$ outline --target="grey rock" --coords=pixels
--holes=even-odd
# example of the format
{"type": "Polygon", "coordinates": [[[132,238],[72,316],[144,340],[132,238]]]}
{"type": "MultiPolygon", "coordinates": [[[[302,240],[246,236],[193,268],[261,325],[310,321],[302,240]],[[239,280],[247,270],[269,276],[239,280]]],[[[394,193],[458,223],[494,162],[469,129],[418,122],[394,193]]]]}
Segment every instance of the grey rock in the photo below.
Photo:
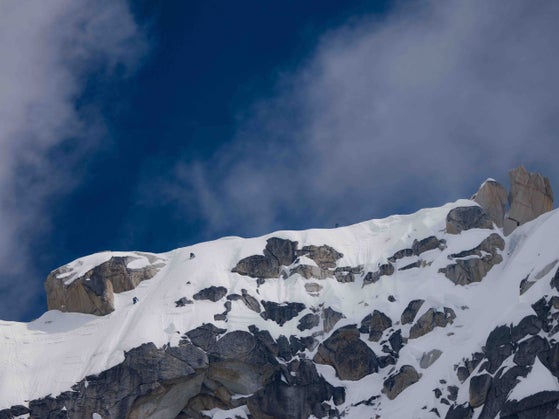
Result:
{"type": "Polygon", "coordinates": [[[185,297],[181,297],[181,298],[175,301],[175,306],[178,307],[183,307],[189,304],[193,304],[193,301],[185,297]]]}
{"type": "Polygon", "coordinates": [[[488,374],[482,374],[474,377],[470,380],[469,391],[469,402],[472,407],[476,408],[484,404],[492,381],[492,376],[488,374]]]}
{"type": "Polygon", "coordinates": [[[508,172],[511,186],[509,197],[510,209],[504,224],[504,231],[506,235],[510,234],[516,227],[534,219],[553,208],[553,194],[549,179],[538,173],[531,173],[521,166],[508,172]]]}
{"type": "Polygon", "coordinates": [[[220,286],[211,286],[201,290],[197,293],[193,295],[193,300],[208,300],[214,302],[216,302],[223,298],[227,293],[227,288],[220,286]]]}
{"type": "Polygon", "coordinates": [[[457,285],[467,285],[473,282],[480,282],[492,268],[503,260],[498,251],[504,249],[504,240],[500,235],[493,233],[483,240],[479,245],[472,249],[455,254],[450,255],[449,257],[455,259],[455,263],[439,270],[439,272],[444,273],[447,278],[457,285]],[[478,256],[472,258],[471,256],[478,256]]]}
{"type": "Polygon", "coordinates": [[[412,246],[412,250],[414,255],[419,255],[430,250],[439,249],[441,250],[445,248],[446,244],[446,240],[440,240],[435,236],[430,236],[421,240],[414,240],[412,246]]]}
{"type": "Polygon", "coordinates": [[[393,265],[390,263],[385,264],[381,264],[376,272],[368,272],[363,279],[363,285],[367,285],[369,284],[376,283],[383,276],[389,276],[393,274],[395,270],[393,265]]]}
{"type": "Polygon", "coordinates": [[[317,246],[311,245],[309,246],[304,246],[302,249],[297,251],[297,256],[307,256],[317,264],[319,268],[324,269],[335,269],[337,260],[343,257],[343,254],[337,251],[331,247],[327,245],[317,246]]]}
{"type": "Polygon", "coordinates": [[[361,322],[359,330],[362,333],[369,333],[369,340],[372,341],[378,342],[382,336],[384,331],[385,330],[392,326],[392,322],[390,318],[383,313],[375,309],[371,314],[367,315],[361,322]]]}
{"type": "Polygon", "coordinates": [[[226,330],[218,328],[211,323],[207,323],[200,326],[187,332],[186,335],[191,342],[198,347],[206,351],[216,342],[218,337],[226,332],[226,330]]]}
{"type": "Polygon", "coordinates": [[[379,365],[376,355],[360,338],[358,329],[354,326],[347,326],[337,330],[319,346],[316,354],[313,360],[317,363],[329,365],[335,369],[338,377],[343,380],[358,380],[367,375],[377,372],[379,365]]]}
{"type": "Polygon", "coordinates": [[[49,397],[31,401],[29,405],[30,416],[40,418],[55,418],[64,408],[68,417],[92,417],[93,413],[97,413],[104,417],[127,417],[131,418],[146,417],[161,418],[177,416],[186,403],[199,392],[203,381],[203,373],[208,367],[208,360],[204,352],[190,345],[185,345],[174,348],[172,352],[157,348],[152,343],[148,343],[125,353],[125,361],[95,376],[88,376],[73,387],[72,391],[64,392],[55,398],[49,397]]]}
{"type": "Polygon", "coordinates": [[[393,352],[396,354],[398,354],[400,350],[404,345],[404,340],[402,336],[400,328],[390,335],[389,340],[389,342],[393,352]]]}
{"type": "Polygon", "coordinates": [[[253,311],[257,313],[261,312],[260,304],[256,298],[247,293],[247,291],[243,289],[242,292],[241,300],[245,305],[248,308],[253,311]]]}
{"type": "Polygon", "coordinates": [[[474,411],[472,407],[467,403],[464,404],[452,406],[448,411],[444,419],[472,419],[474,411]]]}
{"type": "Polygon", "coordinates": [[[315,279],[325,279],[333,276],[333,272],[328,269],[322,269],[317,266],[308,265],[304,264],[300,264],[292,268],[291,268],[289,272],[289,276],[296,274],[300,274],[303,278],[308,279],[314,278],[315,279]]]}
{"type": "Polygon", "coordinates": [[[401,316],[401,324],[403,325],[412,323],[419,310],[425,301],[421,299],[416,299],[418,300],[413,300],[409,302],[407,306],[404,310],[401,316]]]}
{"type": "Polygon", "coordinates": [[[394,255],[388,258],[388,261],[392,263],[396,262],[396,261],[405,257],[413,256],[415,254],[414,253],[413,249],[405,248],[407,249],[402,249],[394,253],[394,255]]]}
{"type": "Polygon", "coordinates": [[[253,397],[249,399],[248,406],[251,413],[255,418],[277,418],[281,419],[304,418],[312,416],[324,417],[322,402],[333,399],[335,405],[339,405],[345,401],[345,391],[342,387],[336,388],[327,383],[321,375],[317,373],[315,365],[309,360],[302,359],[289,365],[289,373],[278,375],[276,379],[267,384],[265,388],[257,392],[253,397]]]}
{"type": "Polygon", "coordinates": [[[542,327],[542,322],[536,315],[530,315],[523,318],[516,326],[512,327],[511,334],[511,340],[514,342],[518,342],[523,338],[528,335],[534,335],[538,334],[542,327]]]}
{"type": "Polygon", "coordinates": [[[411,327],[409,337],[411,340],[422,336],[432,331],[436,327],[446,327],[448,324],[452,324],[456,316],[452,309],[445,307],[443,312],[436,311],[435,309],[431,308],[420,317],[415,324],[411,327]]]}
{"type": "Polygon", "coordinates": [[[415,383],[419,381],[421,376],[411,365],[403,365],[399,370],[399,371],[391,375],[384,381],[383,386],[382,392],[391,400],[395,399],[398,395],[408,387],[415,383]]]}
{"type": "Polygon", "coordinates": [[[338,321],[345,317],[342,314],[336,311],[329,307],[323,309],[322,313],[323,323],[323,329],[325,333],[329,333],[334,327],[338,321]]]}
{"type": "Polygon", "coordinates": [[[312,296],[319,296],[320,292],[323,288],[320,284],[312,282],[307,282],[304,286],[307,293],[312,296]]]}
{"type": "Polygon", "coordinates": [[[267,243],[263,253],[266,257],[270,257],[277,260],[279,266],[288,266],[292,264],[296,258],[296,252],[298,243],[290,240],[274,237],[267,240],[267,243]]]}
{"type": "Polygon", "coordinates": [[[518,344],[518,347],[513,359],[516,364],[522,366],[533,365],[535,359],[538,354],[545,351],[549,349],[549,345],[546,339],[536,335],[524,340],[518,344]]]}
{"type": "Polygon", "coordinates": [[[488,362],[487,369],[492,375],[499,368],[504,360],[510,356],[513,352],[511,329],[509,326],[503,325],[495,328],[489,335],[483,350],[488,362]]]}
{"type": "Polygon", "coordinates": [[[501,410],[510,392],[519,381],[519,377],[526,377],[530,369],[529,367],[514,366],[510,368],[500,368],[494,376],[489,390],[486,397],[479,419],[492,419],[496,417],[501,410]]]}
{"type": "Polygon", "coordinates": [[[508,200],[506,188],[497,182],[491,179],[484,182],[476,193],[472,198],[472,199],[482,207],[489,217],[499,228],[503,227],[505,208],[508,200]]]}
{"type": "Polygon", "coordinates": [[[420,360],[420,367],[423,369],[429,368],[433,363],[437,361],[440,356],[442,355],[442,351],[438,349],[433,349],[428,352],[424,353],[423,354],[420,360]]]}
{"type": "Polygon", "coordinates": [[[557,409],[559,402],[559,391],[543,391],[531,395],[519,401],[513,400],[508,400],[504,405],[499,418],[506,419],[559,419],[559,410],[557,409]]]}
{"type": "Polygon", "coordinates": [[[453,209],[448,213],[446,221],[446,231],[450,234],[459,234],[463,231],[469,230],[474,228],[489,229],[493,229],[493,223],[488,215],[484,212],[482,208],[478,206],[470,206],[466,207],[457,207],[453,209]]]}
{"type": "Polygon", "coordinates": [[[278,278],[280,271],[280,266],[277,259],[261,255],[252,255],[254,256],[249,256],[239,261],[236,266],[232,270],[232,272],[237,273],[241,275],[248,276],[255,278],[278,278]]]}
{"type": "Polygon", "coordinates": [[[260,314],[263,319],[267,320],[271,320],[277,323],[282,326],[288,321],[292,319],[297,316],[300,312],[306,308],[306,307],[303,303],[291,302],[278,303],[269,301],[264,301],[260,301],[264,307],[265,311],[260,314]]]}
{"type": "Polygon", "coordinates": [[[312,313],[308,313],[299,320],[299,323],[297,327],[300,331],[308,330],[313,328],[319,325],[320,321],[320,316],[317,314],[312,313]]]}
{"type": "Polygon", "coordinates": [[[207,377],[221,384],[232,393],[248,395],[255,392],[264,387],[267,382],[278,369],[277,362],[251,333],[242,331],[234,331],[226,334],[209,348],[208,355],[210,364],[207,377]]]}

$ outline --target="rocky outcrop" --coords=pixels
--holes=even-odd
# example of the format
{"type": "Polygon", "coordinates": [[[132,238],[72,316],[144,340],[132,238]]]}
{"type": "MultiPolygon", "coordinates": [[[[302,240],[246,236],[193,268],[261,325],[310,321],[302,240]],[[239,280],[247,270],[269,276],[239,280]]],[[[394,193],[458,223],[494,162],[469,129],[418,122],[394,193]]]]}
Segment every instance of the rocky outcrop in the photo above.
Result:
{"type": "Polygon", "coordinates": [[[466,285],[475,282],[480,282],[491,269],[495,265],[503,261],[502,257],[498,251],[504,249],[505,243],[502,237],[496,233],[492,233],[477,246],[475,248],[448,256],[456,262],[440,269],[439,272],[444,273],[447,278],[457,285],[466,285]]]}
{"type": "Polygon", "coordinates": [[[419,310],[425,301],[421,299],[416,299],[418,300],[413,300],[409,302],[407,306],[404,310],[401,316],[401,324],[403,325],[407,324],[412,323],[419,310]]]}
{"type": "Polygon", "coordinates": [[[361,322],[359,331],[362,333],[367,333],[369,336],[369,340],[377,342],[381,339],[384,331],[385,330],[392,326],[392,322],[390,318],[383,313],[375,309],[374,312],[366,316],[361,322]]]}
{"type": "Polygon", "coordinates": [[[471,378],[469,388],[469,402],[472,407],[476,408],[484,404],[492,381],[492,376],[488,374],[482,374],[471,378]]]}
{"type": "Polygon", "coordinates": [[[66,265],[51,272],[45,281],[48,309],[52,310],[56,309],[65,312],[77,312],[102,316],[114,311],[114,294],[134,289],[140,282],[152,278],[164,264],[154,255],[142,253],[137,256],[112,257],[107,261],[96,266],[78,277],[70,266],[66,265]],[[145,258],[150,262],[140,268],[130,268],[129,265],[141,258],[145,258]]]}
{"type": "Polygon", "coordinates": [[[452,324],[456,316],[454,312],[451,308],[445,307],[443,312],[441,312],[431,308],[424,313],[410,329],[409,338],[412,339],[418,338],[432,331],[436,327],[445,327],[449,324],[452,324]]]}
{"type": "Polygon", "coordinates": [[[504,233],[508,236],[516,227],[534,219],[553,208],[553,192],[548,178],[538,173],[531,173],[521,166],[508,172],[511,186],[509,197],[510,209],[504,224],[504,233]]]}
{"type": "Polygon", "coordinates": [[[220,286],[212,286],[205,288],[194,294],[192,298],[195,300],[208,300],[214,302],[216,302],[223,298],[227,293],[227,288],[220,286]]]}
{"type": "Polygon", "coordinates": [[[399,371],[391,375],[384,381],[383,386],[382,392],[391,400],[395,399],[398,395],[408,387],[415,383],[419,381],[421,374],[418,373],[413,366],[409,365],[403,365],[399,371]]]}
{"type": "Polygon", "coordinates": [[[353,325],[340,328],[337,330],[326,340],[320,345],[314,358],[314,362],[332,366],[336,371],[337,376],[343,380],[358,380],[370,374],[377,372],[379,367],[379,363],[375,354],[360,338],[359,330],[353,325]]]}
{"type": "Polygon", "coordinates": [[[473,195],[471,199],[480,205],[491,220],[497,227],[502,228],[504,222],[505,210],[508,200],[506,188],[499,183],[492,179],[488,179],[482,184],[477,192],[473,195]]]}
{"type": "MultiPolygon", "coordinates": [[[[298,243],[290,240],[274,237],[267,240],[267,243],[262,255],[255,255],[246,257],[239,261],[232,271],[241,275],[262,279],[271,278],[278,278],[280,274],[282,266],[289,266],[298,261],[298,257],[305,256],[315,262],[316,266],[305,264],[298,264],[289,270],[288,274],[282,273],[284,277],[290,276],[294,274],[299,274],[307,279],[311,278],[324,279],[335,275],[336,261],[344,256],[328,245],[316,246],[311,244],[298,250],[298,243]]],[[[359,272],[359,268],[349,268],[349,270],[341,270],[338,276],[346,277],[348,273],[353,274],[355,269],[359,272]]]]}
{"type": "Polygon", "coordinates": [[[485,229],[493,229],[493,223],[491,219],[480,206],[468,206],[466,207],[457,207],[453,209],[448,213],[446,221],[446,231],[450,234],[459,234],[464,231],[476,228],[485,229]]]}
{"type": "Polygon", "coordinates": [[[265,311],[260,314],[263,319],[267,320],[271,320],[282,326],[288,321],[292,319],[297,316],[300,312],[307,307],[302,303],[290,302],[279,303],[268,301],[260,301],[264,307],[265,311]]]}

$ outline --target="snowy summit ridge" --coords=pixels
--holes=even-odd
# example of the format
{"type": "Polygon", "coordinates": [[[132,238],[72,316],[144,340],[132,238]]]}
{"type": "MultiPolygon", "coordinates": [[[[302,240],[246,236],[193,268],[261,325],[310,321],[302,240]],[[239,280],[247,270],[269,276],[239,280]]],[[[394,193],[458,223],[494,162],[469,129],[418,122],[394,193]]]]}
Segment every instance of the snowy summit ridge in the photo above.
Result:
{"type": "Polygon", "coordinates": [[[0,417],[75,418],[295,418],[320,417],[377,418],[559,418],[559,344],[556,337],[559,330],[559,213],[552,211],[553,197],[548,179],[520,168],[510,171],[511,191],[489,178],[471,200],[460,200],[443,206],[334,229],[283,231],[253,239],[226,238],[160,254],[136,252],[106,252],[81,258],[50,273],[45,284],[50,311],[31,323],[0,322],[0,417]]]}

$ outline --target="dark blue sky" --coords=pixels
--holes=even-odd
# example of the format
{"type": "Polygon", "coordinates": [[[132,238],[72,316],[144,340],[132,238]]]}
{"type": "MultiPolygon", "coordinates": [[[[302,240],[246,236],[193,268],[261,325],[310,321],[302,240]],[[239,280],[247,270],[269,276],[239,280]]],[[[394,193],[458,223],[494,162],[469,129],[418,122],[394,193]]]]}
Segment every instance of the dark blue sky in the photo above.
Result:
{"type": "MultiPolygon", "coordinates": [[[[200,219],[184,216],[174,202],[152,203],[148,206],[137,203],[136,184],[173,165],[179,155],[183,162],[210,158],[221,145],[231,140],[237,128],[237,117],[257,100],[273,95],[280,73],[294,71],[308,57],[323,33],[363,14],[383,14],[390,8],[390,1],[369,0],[340,1],[334,0],[264,2],[257,0],[244,0],[240,2],[196,0],[166,2],[146,0],[130,2],[133,17],[147,36],[149,49],[133,75],[123,78],[108,77],[101,69],[89,75],[87,83],[76,103],[78,107],[96,106],[108,130],[106,144],[88,153],[79,164],[82,179],[76,188],[59,197],[51,208],[52,230],[35,242],[33,250],[37,263],[36,270],[46,276],[49,271],[78,257],[106,249],[117,250],[136,249],[158,252],[214,238],[215,234],[206,232],[200,219]]],[[[38,294],[34,305],[19,318],[31,319],[46,309],[45,295],[38,294]]],[[[261,233],[241,225],[222,233],[241,235],[261,233]]],[[[66,156],[70,141],[51,151],[54,159],[66,156]]],[[[272,227],[293,228],[287,216],[272,227]]]]}
{"type": "Polygon", "coordinates": [[[559,4],[550,2],[420,1],[393,0],[221,1],[100,0],[92,2],[53,0],[49,2],[16,2],[9,9],[0,4],[0,89],[0,250],[0,319],[30,320],[47,309],[42,283],[50,271],[81,256],[104,250],[138,250],[160,252],[226,235],[253,236],[280,229],[331,227],[416,210],[470,196],[487,176],[507,184],[507,170],[520,164],[549,176],[553,185],[559,171],[552,156],[559,152],[559,100],[556,94],[559,62],[555,41],[559,36],[559,4]]]}

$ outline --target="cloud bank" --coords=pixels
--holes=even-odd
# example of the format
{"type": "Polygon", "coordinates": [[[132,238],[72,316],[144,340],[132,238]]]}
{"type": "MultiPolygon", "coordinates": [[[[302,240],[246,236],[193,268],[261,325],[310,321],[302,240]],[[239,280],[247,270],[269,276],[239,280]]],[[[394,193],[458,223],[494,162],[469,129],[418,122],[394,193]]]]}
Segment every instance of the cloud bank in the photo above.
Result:
{"type": "Polygon", "coordinates": [[[182,203],[183,213],[203,224],[209,233],[261,234],[274,228],[326,227],[440,204],[471,195],[485,178],[493,176],[507,185],[507,170],[521,164],[549,175],[553,183],[559,176],[553,157],[559,149],[559,99],[557,95],[559,63],[555,40],[559,39],[559,2],[498,0],[404,2],[383,20],[364,18],[325,34],[308,60],[291,74],[280,77],[277,97],[265,99],[241,115],[237,135],[208,161],[179,161],[166,181],[163,196],[170,201],[182,203]]]}
{"type": "Polygon", "coordinates": [[[86,165],[86,153],[98,148],[108,139],[95,105],[83,95],[91,74],[102,74],[109,79],[125,76],[136,64],[146,49],[146,45],[124,1],[108,1],[79,2],[71,0],[54,0],[46,2],[7,1],[0,4],[0,138],[0,224],[3,228],[0,237],[0,291],[4,297],[0,313],[0,318],[16,318],[24,314],[33,300],[43,293],[41,280],[45,273],[33,271],[36,264],[30,257],[41,257],[33,253],[36,245],[49,230],[49,213],[56,210],[57,199],[74,187],[80,178],[80,167],[86,165]],[[16,280],[26,276],[30,280],[23,282],[16,280]]]}

